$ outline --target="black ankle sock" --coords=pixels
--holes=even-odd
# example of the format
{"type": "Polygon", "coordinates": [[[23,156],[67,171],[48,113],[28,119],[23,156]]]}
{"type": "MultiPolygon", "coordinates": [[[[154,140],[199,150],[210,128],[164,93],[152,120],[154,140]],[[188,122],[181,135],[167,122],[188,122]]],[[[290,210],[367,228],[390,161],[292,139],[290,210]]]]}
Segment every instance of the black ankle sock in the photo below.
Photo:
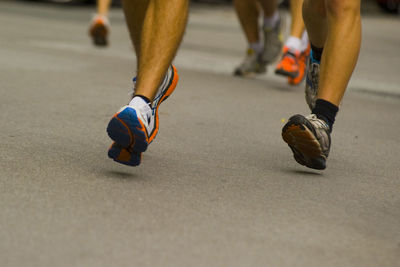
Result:
{"type": "Polygon", "coordinates": [[[324,120],[329,126],[330,128],[330,133],[332,130],[336,115],[338,111],[338,107],[335,105],[325,100],[321,99],[316,99],[316,104],[312,112],[314,114],[320,119],[324,120]]]}
{"type": "Polygon", "coordinates": [[[136,96],[141,98],[148,104],[152,102],[146,97],[142,95],[134,95],[135,98],[136,96]]]}
{"type": "Polygon", "coordinates": [[[312,51],[313,58],[316,60],[321,61],[322,54],[323,50],[323,46],[322,48],[319,48],[310,43],[312,51]]]}

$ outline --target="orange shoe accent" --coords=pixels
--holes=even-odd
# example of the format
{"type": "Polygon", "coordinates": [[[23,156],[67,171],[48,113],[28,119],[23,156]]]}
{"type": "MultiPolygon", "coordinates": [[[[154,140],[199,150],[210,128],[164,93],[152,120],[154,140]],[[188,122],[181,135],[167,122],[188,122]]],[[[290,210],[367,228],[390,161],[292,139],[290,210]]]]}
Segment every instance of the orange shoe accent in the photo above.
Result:
{"type": "Polygon", "coordinates": [[[281,60],[276,67],[275,73],[281,75],[288,77],[288,83],[292,85],[297,85],[301,83],[305,77],[307,60],[310,53],[310,45],[306,50],[302,52],[295,52],[289,51],[289,48],[285,46],[283,49],[283,55],[281,60]]]}
{"type": "Polygon", "coordinates": [[[172,94],[176,87],[179,79],[179,76],[176,68],[172,64],[173,72],[173,79],[170,84],[169,87],[161,99],[158,105],[157,106],[155,114],[156,118],[155,119],[155,128],[152,134],[148,138],[148,143],[150,144],[153,140],[157,134],[159,129],[159,122],[158,109],[161,103],[172,94]]]}
{"type": "Polygon", "coordinates": [[[300,56],[299,52],[294,53],[290,51],[289,52],[289,48],[285,46],[282,51],[283,55],[281,60],[277,65],[275,71],[275,73],[281,75],[293,78],[297,77],[299,73],[299,66],[297,61],[300,56]]]}
{"type": "Polygon", "coordinates": [[[131,158],[131,154],[128,150],[124,149],[121,149],[121,151],[117,158],[115,158],[119,161],[124,162],[129,162],[131,158]]]}
{"type": "Polygon", "coordinates": [[[297,77],[291,78],[290,76],[288,79],[288,83],[292,85],[297,85],[301,83],[305,77],[307,61],[310,54],[310,45],[308,45],[307,49],[301,53],[297,61],[298,65],[298,73],[297,77]]]}

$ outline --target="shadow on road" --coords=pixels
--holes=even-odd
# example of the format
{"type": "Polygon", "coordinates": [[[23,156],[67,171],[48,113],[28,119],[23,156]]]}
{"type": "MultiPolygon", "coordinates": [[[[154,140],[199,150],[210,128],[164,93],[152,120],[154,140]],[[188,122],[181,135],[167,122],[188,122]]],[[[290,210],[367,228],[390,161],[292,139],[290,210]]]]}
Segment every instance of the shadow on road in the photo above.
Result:
{"type": "Polygon", "coordinates": [[[141,177],[137,175],[134,173],[130,173],[121,171],[109,170],[102,170],[100,173],[109,178],[119,179],[124,180],[124,179],[137,180],[141,180],[141,177]]]}
{"type": "Polygon", "coordinates": [[[311,176],[316,177],[322,177],[324,176],[322,172],[319,172],[310,170],[306,170],[288,169],[282,169],[283,172],[297,175],[311,177],[311,176]]]}

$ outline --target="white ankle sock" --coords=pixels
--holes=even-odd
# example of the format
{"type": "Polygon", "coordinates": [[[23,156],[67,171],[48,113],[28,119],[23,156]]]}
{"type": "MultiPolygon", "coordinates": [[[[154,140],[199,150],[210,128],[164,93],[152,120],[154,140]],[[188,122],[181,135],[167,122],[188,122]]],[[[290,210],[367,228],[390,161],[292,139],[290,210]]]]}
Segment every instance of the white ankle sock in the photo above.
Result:
{"type": "Polygon", "coordinates": [[[277,9],[271,17],[268,17],[264,16],[264,23],[263,21],[264,28],[271,29],[275,27],[279,20],[279,13],[277,9]]]}
{"type": "Polygon", "coordinates": [[[309,42],[307,31],[304,31],[303,36],[302,34],[301,45],[301,51],[305,51],[308,48],[309,42]]]}
{"type": "Polygon", "coordinates": [[[142,106],[147,105],[146,101],[141,97],[139,96],[134,96],[130,102],[129,101],[129,106],[142,106]]]}
{"type": "Polygon", "coordinates": [[[296,37],[292,36],[291,36],[286,40],[285,44],[289,49],[289,50],[294,52],[298,51],[302,51],[302,40],[296,37]]]}

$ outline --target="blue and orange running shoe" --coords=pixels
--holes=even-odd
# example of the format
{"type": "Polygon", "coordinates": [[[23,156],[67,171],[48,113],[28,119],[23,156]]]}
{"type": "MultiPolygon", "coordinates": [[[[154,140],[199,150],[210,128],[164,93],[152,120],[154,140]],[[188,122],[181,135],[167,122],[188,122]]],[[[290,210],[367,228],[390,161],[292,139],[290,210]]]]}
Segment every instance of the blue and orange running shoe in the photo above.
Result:
{"type": "Polygon", "coordinates": [[[109,136],[115,143],[109,148],[108,156],[117,162],[128,165],[135,166],[140,165],[141,153],[144,152],[157,135],[159,127],[159,122],[158,109],[161,103],[171,95],[177,84],[179,77],[176,68],[171,65],[168,69],[164,78],[152,103],[147,103],[140,97],[134,97],[130,103],[122,108],[113,116],[108,125],[107,130],[109,136]]]}

